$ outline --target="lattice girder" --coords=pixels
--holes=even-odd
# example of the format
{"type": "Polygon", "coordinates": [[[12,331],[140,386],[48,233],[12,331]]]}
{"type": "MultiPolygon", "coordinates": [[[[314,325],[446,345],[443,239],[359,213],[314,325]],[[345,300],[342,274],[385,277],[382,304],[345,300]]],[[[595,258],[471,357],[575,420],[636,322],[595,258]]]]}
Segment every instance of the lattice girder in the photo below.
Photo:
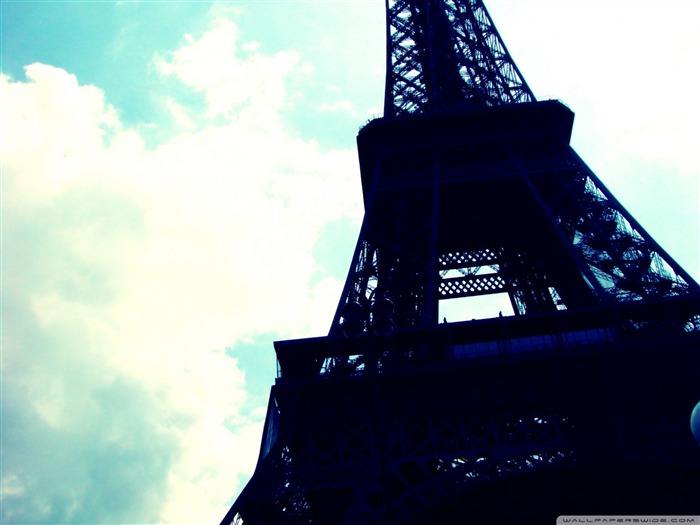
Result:
{"type": "Polygon", "coordinates": [[[502,253],[499,251],[493,251],[489,249],[474,251],[452,252],[446,253],[440,256],[438,261],[439,269],[444,270],[456,269],[470,267],[476,267],[487,266],[497,264],[502,261],[502,253]]]}
{"type": "MultiPolygon", "coordinates": [[[[222,523],[235,525],[433,523],[468,504],[485,512],[500,504],[509,485],[509,499],[524,494],[524,503],[570,494],[577,478],[587,480],[586,490],[600,480],[626,474],[630,463],[642,465],[625,483],[634,503],[642,492],[664,509],[663,492],[686,466],[700,473],[700,457],[687,429],[689,411],[700,395],[697,373],[700,366],[700,287],[641,227],[569,146],[574,114],[558,101],[535,102],[481,0],[387,0],[387,75],[384,117],[365,124],[357,139],[366,214],[328,337],[276,342],[278,377],[272,390],[259,461],[254,475],[222,523]],[[507,293],[515,314],[439,322],[440,300],[507,293]]],[[[607,485],[596,495],[621,494],[621,486],[607,485]]],[[[672,487],[674,498],[685,489],[681,482],[672,487]]],[[[697,494],[683,496],[697,506],[697,494]]]]}
{"type": "Polygon", "coordinates": [[[469,297],[499,293],[507,290],[507,284],[505,280],[502,276],[494,274],[486,275],[472,275],[454,278],[441,279],[439,286],[439,293],[442,298],[452,298],[469,297]]]}
{"type": "Polygon", "coordinates": [[[579,157],[572,150],[568,156],[575,168],[564,170],[539,170],[532,178],[558,225],[589,267],[597,282],[606,294],[620,301],[635,300],[658,297],[671,297],[688,293],[697,286],[692,279],[638,224],[621,204],[613,197],[579,157]]]}
{"type": "Polygon", "coordinates": [[[342,333],[342,308],[353,300],[363,303],[362,331],[371,331],[373,302],[381,295],[395,302],[396,329],[438,321],[436,301],[507,292],[517,315],[617,301],[673,297],[698,292],[698,286],[633,219],[621,204],[614,199],[568,144],[572,113],[562,105],[552,101],[499,108],[474,109],[448,116],[412,116],[397,120],[378,119],[365,126],[358,139],[367,211],[352,267],[330,333],[342,333]],[[485,136],[470,131],[487,125],[487,114],[499,122],[500,132],[491,124],[485,136]],[[507,222],[491,210],[500,209],[513,220],[507,222]]]}
{"type": "Polygon", "coordinates": [[[388,0],[388,31],[387,44],[390,63],[387,73],[385,116],[446,110],[467,104],[487,106],[533,101],[534,96],[520,74],[481,0],[462,2],[451,0],[388,0]]]}

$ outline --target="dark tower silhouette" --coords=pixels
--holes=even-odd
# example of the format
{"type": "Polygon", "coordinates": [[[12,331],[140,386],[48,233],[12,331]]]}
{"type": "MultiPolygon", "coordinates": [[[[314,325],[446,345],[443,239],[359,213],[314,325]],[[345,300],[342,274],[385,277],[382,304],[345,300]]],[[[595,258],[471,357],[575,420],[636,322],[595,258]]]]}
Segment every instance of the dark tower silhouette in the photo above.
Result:
{"type": "Polygon", "coordinates": [[[387,5],[387,74],[384,116],[366,124],[357,137],[366,214],[347,279],[328,337],[275,342],[279,373],[271,392],[259,460],[254,475],[222,522],[252,524],[554,523],[558,514],[700,513],[700,451],[688,428],[691,411],[700,398],[700,287],[640,226],[569,146],[574,114],[558,101],[536,101],[510,56],[481,0],[388,0],[387,5]],[[486,294],[504,298],[502,314],[474,313],[469,303],[486,294]],[[444,306],[465,307],[465,319],[443,316],[444,306]]]}

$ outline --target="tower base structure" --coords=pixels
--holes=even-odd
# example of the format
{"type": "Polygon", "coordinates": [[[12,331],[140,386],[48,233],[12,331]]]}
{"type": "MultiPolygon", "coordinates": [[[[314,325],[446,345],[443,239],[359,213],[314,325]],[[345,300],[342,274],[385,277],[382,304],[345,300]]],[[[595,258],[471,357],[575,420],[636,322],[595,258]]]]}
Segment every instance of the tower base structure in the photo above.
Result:
{"type": "Polygon", "coordinates": [[[698,333],[653,334],[629,333],[626,320],[698,310],[698,299],[522,317],[510,317],[454,323],[382,337],[369,335],[357,340],[322,338],[276,342],[281,375],[272,390],[260,461],[252,480],[222,523],[296,523],[380,524],[419,523],[553,523],[560,514],[693,514],[699,511],[700,451],[689,429],[689,416],[699,396],[700,337],[698,333]],[[364,367],[347,370],[324,370],[321,363],[363,355],[364,367]]]}

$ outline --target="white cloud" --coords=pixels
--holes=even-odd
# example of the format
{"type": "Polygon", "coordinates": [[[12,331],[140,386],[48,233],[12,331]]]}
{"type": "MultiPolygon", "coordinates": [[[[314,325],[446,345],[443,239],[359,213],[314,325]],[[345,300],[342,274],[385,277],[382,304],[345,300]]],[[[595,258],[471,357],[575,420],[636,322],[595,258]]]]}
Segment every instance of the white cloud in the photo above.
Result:
{"type": "Polygon", "coordinates": [[[15,427],[3,450],[4,519],[17,521],[174,522],[216,521],[252,469],[258,451],[263,412],[250,406],[244,371],[223,349],[255,334],[318,335],[318,309],[335,309],[332,278],[311,285],[316,264],[310,254],[326,222],[360,214],[354,151],[327,151],[285,133],[276,112],[286,104],[285,79],[299,61],[292,51],[271,56],[238,45],[235,24],[221,20],[213,30],[158,61],[161,71],[205,95],[207,106],[203,116],[169,98],[180,127],[167,142],[147,149],[138,133],[124,127],[98,87],[80,85],[75,75],[41,63],[26,67],[26,82],[3,77],[3,167],[4,285],[5,330],[3,343],[4,419],[15,427]],[[90,490],[96,476],[104,476],[107,465],[121,507],[115,508],[90,490]],[[222,124],[200,124],[213,116],[234,117],[222,124]]]}
{"type": "Polygon", "coordinates": [[[187,129],[192,130],[198,128],[197,124],[190,115],[191,111],[185,105],[177,103],[172,97],[167,97],[165,101],[166,107],[168,108],[169,112],[173,119],[176,126],[181,129],[187,129]]]}
{"type": "Polygon", "coordinates": [[[299,62],[299,55],[293,51],[281,52],[269,57],[259,52],[260,45],[250,41],[239,46],[237,26],[230,20],[219,18],[215,27],[197,39],[188,34],[187,45],[166,56],[156,56],[156,65],[161,74],[174,77],[197,92],[203,93],[208,106],[207,115],[211,118],[218,116],[232,117],[237,112],[237,117],[251,119],[258,124],[267,125],[266,119],[276,120],[276,113],[286,102],[284,78],[299,62]]]}

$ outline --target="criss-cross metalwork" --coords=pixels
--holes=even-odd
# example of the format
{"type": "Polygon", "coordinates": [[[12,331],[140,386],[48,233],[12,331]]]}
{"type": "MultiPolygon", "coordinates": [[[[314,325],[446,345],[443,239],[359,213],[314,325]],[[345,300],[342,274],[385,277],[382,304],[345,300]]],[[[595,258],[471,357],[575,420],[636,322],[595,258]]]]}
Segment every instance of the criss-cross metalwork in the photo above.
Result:
{"type": "Polygon", "coordinates": [[[258,464],[252,478],[225,517],[221,525],[417,525],[427,523],[553,523],[560,514],[629,513],[642,500],[650,514],[697,509],[697,489],[685,480],[700,478],[700,456],[687,428],[691,408],[700,398],[700,286],[653,239],[610,192],[569,145],[574,113],[558,101],[536,101],[505,47],[481,0],[387,0],[387,69],[385,116],[366,123],[357,136],[365,214],[354,255],[329,333],[324,337],[274,342],[279,373],[272,388],[258,464]],[[494,295],[513,311],[484,311],[447,320],[440,307],[493,301],[494,295]],[[564,503],[538,514],[534,507],[564,503]]]}
{"type": "Polygon", "coordinates": [[[448,110],[467,104],[489,106],[534,101],[535,97],[518,70],[481,0],[389,0],[387,4],[388,21],[387,34],[388,57],[385,102],[385,116],[448,110]]]}

